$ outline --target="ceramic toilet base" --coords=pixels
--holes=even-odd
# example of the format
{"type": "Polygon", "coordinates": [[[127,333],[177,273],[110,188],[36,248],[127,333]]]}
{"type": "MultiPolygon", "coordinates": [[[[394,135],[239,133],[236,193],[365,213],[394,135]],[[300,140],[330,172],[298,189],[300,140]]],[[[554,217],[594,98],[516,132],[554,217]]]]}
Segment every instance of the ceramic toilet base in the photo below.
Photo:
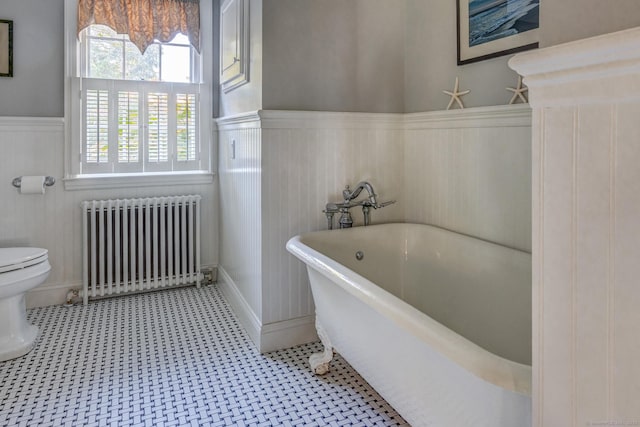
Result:
{"type": "Polygon", "coordinates": [[[26,317],[25,302],[25,293],[0,300],[0,361],[5,361],[19,357],[29,352],[34,346],[39,331],[37,327],[29,323],[26,317]]]}

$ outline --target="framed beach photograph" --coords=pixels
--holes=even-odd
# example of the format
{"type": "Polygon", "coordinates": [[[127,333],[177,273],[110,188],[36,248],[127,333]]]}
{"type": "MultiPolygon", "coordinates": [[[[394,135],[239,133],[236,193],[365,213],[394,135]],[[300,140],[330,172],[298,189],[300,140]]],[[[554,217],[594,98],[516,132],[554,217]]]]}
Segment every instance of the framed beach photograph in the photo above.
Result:
{"type": "Polygon", "coordinates": [[[539,0],[457,0],[458,58],[458,65],[462,65],[538,47],[539,9],[539,0]]]}
{"type": "Polygon", "coordinates": [[[12,49],[13,45],[13,21],[5,20],[0,20],[0,77],[13,77],[13,53],[12,49]]]}

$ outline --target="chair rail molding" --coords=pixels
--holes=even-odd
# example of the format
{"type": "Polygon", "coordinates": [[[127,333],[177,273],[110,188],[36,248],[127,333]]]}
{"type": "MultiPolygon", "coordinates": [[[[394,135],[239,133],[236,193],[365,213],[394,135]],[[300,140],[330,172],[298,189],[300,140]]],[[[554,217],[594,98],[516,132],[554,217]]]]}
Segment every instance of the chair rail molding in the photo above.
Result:
{"type": "Polygon", "coordinates": [[[14,117],[2,116],[0,119],[0,131],[7,132],[60,132],[64,130],[64,119],[55,117],[14,117]]]}

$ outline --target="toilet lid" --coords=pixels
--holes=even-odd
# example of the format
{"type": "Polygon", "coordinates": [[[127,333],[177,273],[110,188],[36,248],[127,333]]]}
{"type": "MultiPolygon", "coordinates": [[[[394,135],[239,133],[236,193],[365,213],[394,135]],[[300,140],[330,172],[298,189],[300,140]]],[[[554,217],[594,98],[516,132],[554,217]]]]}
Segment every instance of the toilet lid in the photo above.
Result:
{"type": "Polygon", "coordinates": [[[0,248],[0,273],[11,271],[28,267],[32,265],[38,264],[48,259],[48,249],[25,247],[20,247],[18,248],[0,248]]]}

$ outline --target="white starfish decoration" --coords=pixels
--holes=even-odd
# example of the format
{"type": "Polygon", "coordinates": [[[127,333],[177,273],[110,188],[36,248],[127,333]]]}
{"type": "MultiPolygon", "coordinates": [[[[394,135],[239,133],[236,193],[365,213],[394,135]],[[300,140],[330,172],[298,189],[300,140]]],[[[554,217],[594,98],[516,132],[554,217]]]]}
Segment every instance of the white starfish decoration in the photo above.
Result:
{"type": "Polygon", "coordinates": [[[505,88],[509,91],[514,92],[514,94],[509,103],[509,104],[515,104],[518,98],[524,103],[529,103],[525,95],[524,95],[528,90],[527,86],[523,86],[522,77],[523,76],[519,76],[518,83],[516,88],[505,88]]]}
{"type": "Polygon", "coordinates": [[[463,91],[459,91],[459,80],[456,76],[455,85],[453,91],[442,91],[448,95],[452,97],[446,109],[449,110],[452,106],[455,101],[461,110],[465,108],[462,102],[461,97],[469,93],[470,90],[463,91]]]}

